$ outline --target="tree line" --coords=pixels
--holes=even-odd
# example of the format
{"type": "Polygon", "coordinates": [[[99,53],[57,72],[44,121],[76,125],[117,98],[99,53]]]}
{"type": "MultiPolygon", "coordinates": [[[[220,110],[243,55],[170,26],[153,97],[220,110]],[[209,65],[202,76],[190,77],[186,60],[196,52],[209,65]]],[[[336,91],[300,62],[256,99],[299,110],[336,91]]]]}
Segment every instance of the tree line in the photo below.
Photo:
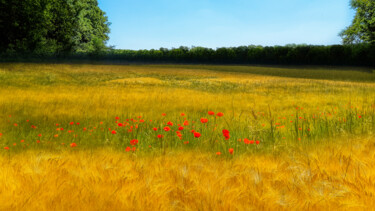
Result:
{"type": "Polygon", "coordinates": [[[351,25],[340,33],[344,45],[331,45],[327,46],[313,45],[259,46],[254,45],[234,47],[224,47],[215,49],[202,47],[183,47],[169,49],[165,48],[146,50],[129,50],[115,49],[105,46],[110,33],[108,18],[105,13],[99,8],[97,0],[0,0],[0,61],[18,60],[27,58],[36,59],[61,59],[65,60],[74,59],[84,59],[107,60],[127,62],[176,63],[246,64],[315,65],[338,65],[375,66],[375,0],[350,0],[351,7],[356,10],[356,14],[351,25]]]}

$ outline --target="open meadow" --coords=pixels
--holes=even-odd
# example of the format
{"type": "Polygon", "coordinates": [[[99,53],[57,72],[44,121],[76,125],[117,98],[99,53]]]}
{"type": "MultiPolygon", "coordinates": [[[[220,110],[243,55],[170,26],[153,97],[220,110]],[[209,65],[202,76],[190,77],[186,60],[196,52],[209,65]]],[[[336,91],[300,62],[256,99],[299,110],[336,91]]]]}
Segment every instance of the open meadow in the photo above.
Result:
{"type": "Polygon", "coordinates": [[[110,65],[1,63],[0,71],[0,210],[184,210],[327,209],[364,209],[375,206],[375,71],[358,68],[243,66],[180,65],[110,65]]]}

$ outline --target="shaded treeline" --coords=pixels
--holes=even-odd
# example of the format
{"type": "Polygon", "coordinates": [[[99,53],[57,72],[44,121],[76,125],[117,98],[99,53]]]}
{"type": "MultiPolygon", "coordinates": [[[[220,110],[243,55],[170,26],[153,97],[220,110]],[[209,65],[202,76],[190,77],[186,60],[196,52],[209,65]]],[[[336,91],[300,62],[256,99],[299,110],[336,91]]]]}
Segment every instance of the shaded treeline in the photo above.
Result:
{"type": "Polygon", "coordinates": [[[354,45],[336,45],[324,46],[302,45],[270,46],[265,47],[259,46],[245,46],[215,49],[200,47],[182,47],[169,49],[165,48],[146,50],[128,50],[112,49],[94,53],[49,54],[2,54],[1,61],[38,60],[47,60],[51,59],[62,60],[81,60],[88,59],[127,62],[162,63],[190,63],[213,64],[260,64],[283,65],[341,65],[362,66],[375,67],[375,46],[370,44],[356,44],[354,45]]]}

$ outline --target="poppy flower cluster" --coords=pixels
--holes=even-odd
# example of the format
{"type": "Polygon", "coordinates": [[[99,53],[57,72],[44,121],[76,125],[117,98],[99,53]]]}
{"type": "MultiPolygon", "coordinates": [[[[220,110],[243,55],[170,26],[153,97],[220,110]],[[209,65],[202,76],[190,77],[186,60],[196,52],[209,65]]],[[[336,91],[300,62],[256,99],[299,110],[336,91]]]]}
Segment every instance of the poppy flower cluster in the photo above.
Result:
{"type": "Polygon", "coordinates": [[[136,139],[134,139],[130,141],[130,144],[134,146],[138,143],[138,140],[136,139]]]}
{"type": "Polygon", "coordinates": [[[230,134],[228,133],[230,133],[227,129],[223,129],[222,131],[223,135],[227,141],[230,137],[230,134]]]}

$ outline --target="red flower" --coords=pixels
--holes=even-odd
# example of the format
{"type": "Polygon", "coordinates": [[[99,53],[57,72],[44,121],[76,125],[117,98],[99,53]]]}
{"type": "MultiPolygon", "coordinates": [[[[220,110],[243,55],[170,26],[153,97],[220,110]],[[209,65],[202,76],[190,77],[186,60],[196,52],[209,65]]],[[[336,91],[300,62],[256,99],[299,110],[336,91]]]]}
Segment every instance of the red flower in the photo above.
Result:
{"type": "Polygon", "coordinates": [[[114,130],[113,129],[111,133],[113,134],[117,134],[118,133],[114,130]]]}
{"type": "Polygon", "coordinates": [[[152,129],[155,131],[159,130],[155,127],[152,129]]]}
{"type": "Polygon", "coordinates": [[[230,137],[229,132],[229,131],[225,129],[224,128],[222,132],[223,134],[223,135],[227,141],[230,137]]]}
{"type": "Polygon", "coordinates": [[[43,136],[41,135],[43,134],[38,134],[39,137],[43,136]]]}
{"type": "Polygon", "coordinates": [[[215,113],[212,111],[208,111],[209,116],[210,115],[214,115],[215,113]]]}
{"type": "Polygon", "coordinates": [[[221,155],[221,152],[216,152],[216,155],[221,155]]]}
{"type": "Polygon", "coordinates": [[[9,150],[9,147],[4,147],[5,150],[9,150]]]}
{"type": "Polygon", "coordinates": [[[167,124],[168,125],[173,126],[173,123],[169,121],[167,124]]]}
{"type": "Polygon", "coordinates": [[[162,113],[162,116],[166,116],[166,114],[164,113],[162,113]]]}
{"type": "Polygon", "coordinates": [[[130,141],[130,144],[134,146],[135,145],[139,142],[138,141],[137,139],[134,139],[130,141]]]}
{"type": "Polygon", "coordinates": [[[202,118],[201,117],[201,121],[200,119],[201,123],[207,123],[208,121],[208,119],[202,118]]]}
{"type": "Polygon", "coordinates": [[[74,123],[75,122],[70,122],[70,125],[73,125],[74,123]]]}
{"type": "Polygon", "coordinates": [[[160,139],[163,138],[163,135],[160,134],[156,136],[160,139]]]}
{"type": "Polygon", "coordinates": [[[121,119],[119,117],[115,117],[116,121],[117,120],[121,119]]]}
{"type": "Polygon", "coordinates": [[[0,137],[1,136],[4,134],[0,133],[0,137]]]}
{"type": "Polygon", "coordinates": [[[250,140],[250,144],[254,144],[254,140],[250,140]]]}
{"type": "Polygon", "coordinates": [[[231,148],[228,150],[230,154],[233,154],[234,150],[235,149],[231,148]]]}
{"type": "Polygon", "coordinates": [[[22,143],[24,143],[24,140],[19,141],[22,143]]]}
{"type": "Polygon", "coordinates": [[[80,125],[80,123],[78,122],[75,124],[80,125]]]}
{"type": "Polygon", "coordinates": [[[198,132],[194,132],[194,137],[196,138],[198,138],[202,135],[198,132]]]}
{"type": "Polygon", "coordinates": [[[361,114],[360,116],[359,114],[358,118],[362,118],[361,114]]]}
{"type": "Polygon", "coordinates": [[[167,125],[165,128],[164,126],[164,131],[168,132],[169,130],[170,132],[170,129],[167,125]]]}
{"type": "Polygon", "coordinates": [[[133,147],[132,150],[133,152],[136,151],[136,147],[133,147]]]}
{"type": "Polygon", "coordinates": [[[72,148],[77,146],[77,144],[75,143],[71,143],[70,145],[72,148]]]}
{"type": "Polygon", "coordinates": [[[190,125],[189,124],[189,122],[188,121],[184,121],[183,125],[186,126],[190,125]]]}
{"type": "Polygon", "coordinates": [[[217,115],[218,117],[222,117],[224,114],[222,112],[218,112],[217,115]]]}
{"type": "Polygon", "coordinates": [[[250,144],[250,139],[249,141],[246,137],[244,140],[245,145],[246,144],[250,144]]]}
{"type": "Polygon", "coordinates": [[[122,123],[118,123],[118,126],[121,127],[124,125],[122,123]]]}
{"type": "Polygon", "coordinates": [[[181,113],[181,116],[185,116],[185,114],[183,113],[181,113]]]}
{"type": "Polygon", "coordinates": [[[39,140],[35,141],[38,143],[41,143],[41,141],[39,140]]]}
{"type": "Polygon", "coordinates": [[[185,127],[179,127],[178,130],[182,131],[184,128],[185,127]]]}
{"type": "Polygon", "coordinates": [[[128,152],[132,149],[129,147],[128,147],[126,148],[126,152],[128,152]]]}
{"type": "Polygon", "coordinates": [[[256,143],[257,145],[261,143],[260,142],[258,139],[255,143],[256,143]]]}

